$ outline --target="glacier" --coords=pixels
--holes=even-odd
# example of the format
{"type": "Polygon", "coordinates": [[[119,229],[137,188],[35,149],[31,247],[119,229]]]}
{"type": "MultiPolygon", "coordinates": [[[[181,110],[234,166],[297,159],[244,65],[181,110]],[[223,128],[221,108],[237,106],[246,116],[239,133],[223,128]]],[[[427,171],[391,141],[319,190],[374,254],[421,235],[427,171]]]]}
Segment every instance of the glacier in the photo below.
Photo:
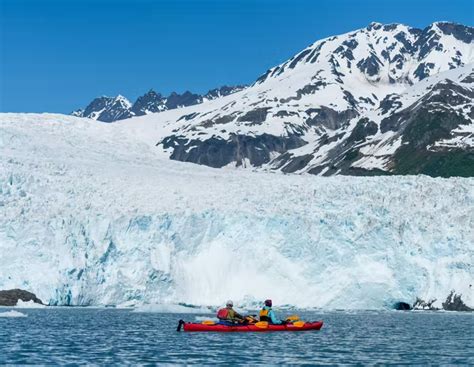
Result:
{"type": "Polygon", "coordinates": [[[443,302],[451,290],[455,290],[469,307],[474,307],[474,178],[441,179],[422,176],[355,177],[344,176],[322,177],[227,169],[217,169],[169,160],[154,144],[160,132],[157,124],[138,126],[142,122],[133,120],[109,125],[87,119],[55,114],[0,114],[0,289],[21,288],[29,290],[51,305],[105,306],[135,306],[147,304],[187,304],[216,307],[230,298],[238,305],[254,305],[266,298],[272,298],[275,304],[305,308],[344,309],[390,309],[397,300],[413,303],[417,297],[443,302]]]}

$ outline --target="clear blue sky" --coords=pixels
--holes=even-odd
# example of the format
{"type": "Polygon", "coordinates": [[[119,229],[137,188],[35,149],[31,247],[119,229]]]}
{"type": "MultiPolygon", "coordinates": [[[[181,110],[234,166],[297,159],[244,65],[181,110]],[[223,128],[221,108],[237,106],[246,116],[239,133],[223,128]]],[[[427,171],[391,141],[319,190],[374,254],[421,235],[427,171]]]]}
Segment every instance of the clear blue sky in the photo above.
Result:
{"type": "Polygon", "coordinates": [[[384,23],[398,22],[417,27],[424,27],[437,20],[453,21],[473,26],[474,20],[474,0],[374,0],[360,1],[338,0],[305,1],[299,0],[201,0],[152,1],[148,0],[57,1],[45,0],[0,0],[0,112],[67,112],[86,105],[95,96],[122,94],[132,100],[152,88],[162,93],[190,91],[203,92],[217,86],[252,82],[269,68],[285,60],[317,39],[367,26],[372,20],[384,23]]]}

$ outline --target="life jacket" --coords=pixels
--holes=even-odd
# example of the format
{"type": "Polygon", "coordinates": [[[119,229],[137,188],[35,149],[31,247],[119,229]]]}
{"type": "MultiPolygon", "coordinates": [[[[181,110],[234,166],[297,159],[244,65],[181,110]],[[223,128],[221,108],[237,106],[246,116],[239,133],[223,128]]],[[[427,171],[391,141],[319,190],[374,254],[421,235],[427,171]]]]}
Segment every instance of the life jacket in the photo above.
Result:
{"type": "Polygon", "coordinates": [[[260,311],[259,316],[260,321],[264,321],[269,322],[270,320],[269,313],[271,309],[268,309],[264,308],[260,311]]]}
{"type": "Polygon", "coordinates": [[[221,320],[225,320],[228,319],[229,314],[229,310],[226,308],[221,308],[223,309],[219,309],[217,313],[217,318],[221,320]]]}

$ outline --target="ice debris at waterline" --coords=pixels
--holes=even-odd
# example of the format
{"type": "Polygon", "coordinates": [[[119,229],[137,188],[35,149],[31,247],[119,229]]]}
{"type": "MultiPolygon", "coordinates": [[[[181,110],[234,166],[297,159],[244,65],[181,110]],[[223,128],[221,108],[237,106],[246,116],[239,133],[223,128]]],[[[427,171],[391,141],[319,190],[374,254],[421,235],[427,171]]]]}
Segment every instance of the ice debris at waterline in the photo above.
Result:
{"type": "Polygon", "coordinates": [[[168,313],[178,313],[201,314],[208,314],[215,313],[215,310],[208,307],[191,307],[183,305],[177,304],[145,304],[134,308],[133,312],[168,313]]]}
{"type": "Polygon", "coordinates": [[[442,300],[454,289],[471,309],[474,301],[471,285],[473,277],[474,179],[435,179],[422,176],[400,177],[319,177],[222,170],[162,159],[146,136],[127,123],[111,125],[60,115],[0,114],[0,252],[2,256],[0,289],[22,286],[33,290],[44,301],[52,305],[76,305],[165,304],[222,305],[229,297],[240,307],[272,298],[275,305],[292,305],[303,308],[371,309],[392,308],[397,300],[413,304],[417,298],[442,300]]]}
{"type": "Polygon", "coordinates": [[[18,299],[17,306],[16,304],[15,308],[45,308],[48,306],[41,304],[37,303],[32,300],[24,302],[25,301],[19,300],[18,299]]]}
{"type": "Polygon", "coordinates": [[[0,312],[0,318],[14,318],[23,317],[27,317],[27,315],[23,313],[16,311],[13,310],[5,312],[0,312]]]}

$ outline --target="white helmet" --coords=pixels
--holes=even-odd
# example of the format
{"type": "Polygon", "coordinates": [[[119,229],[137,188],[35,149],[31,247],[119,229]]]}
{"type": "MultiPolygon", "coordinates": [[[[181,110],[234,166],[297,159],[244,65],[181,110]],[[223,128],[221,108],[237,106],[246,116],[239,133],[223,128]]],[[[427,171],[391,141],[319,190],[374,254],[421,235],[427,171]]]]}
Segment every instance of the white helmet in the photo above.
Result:
{"type": "Polygon", "coordinates": [[[233,307],[233,301],[232,300],[228,300],[226,303],[226,307],[227,306],[233,307]]]}

